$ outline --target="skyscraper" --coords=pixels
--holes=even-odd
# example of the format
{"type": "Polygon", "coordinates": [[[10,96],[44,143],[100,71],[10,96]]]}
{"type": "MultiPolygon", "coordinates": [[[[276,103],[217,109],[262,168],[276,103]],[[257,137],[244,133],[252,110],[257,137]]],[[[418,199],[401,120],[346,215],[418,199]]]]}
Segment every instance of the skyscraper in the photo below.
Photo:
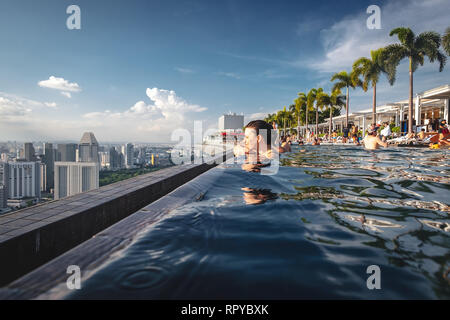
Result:
{"type": "Polygon", "coordinates": [[[9,172],[9,182],[8,186],[9,192],[9,198],[14,199],[19,199],[23,198],[34,197],[39,199],[41,197],[40,186],[41,179],[40,178],[40,162],[23,162],[8,162],[9,172]]]}
{"type": "Polygon", "coordinates": [[[6,208],[7,206],[7,201],[9,194],[9,168],[8,163],[4,162],[0,162],[0,209],[6,208]]]}
{"type": "Polygon", "coordinates": [[[99,162],[55,162],[55,187],[54,200],[59,199],[74,195],[83,192],[99,188],[99,162]]]}
{"type": "Polygon", "coordinates": [[[129,143],[122,147],[122,153],[124,154],[125,160],[125,164],[126,168],[130,168],[133,166],[134,162],[134,148],[133,144],[129,143]]]}
{"type": "Polygon", "coordinates": [[[75,162],[76,160],[76,153],[77,145],[72,143],[68,144],[58,144],[57,147],[57,156],[56,161],[65,162],[75,162]]]}
{"type": "Polygon", "coordinates": [[[40,163],[40,188],[41,192],[43,192],[47,191],[47,175],[46,170],[47,172],[47,167],[45,163],[40,163]]]}
{"type": "Polygon", "coordinates": [[[8,195],[6,186],[2,184],[0,184],[0,210],[3,209],[7,208],[7,201],[8,195]]]}
{"type": "Polygon", "coordinates": [[[93,133],[91,132],[85,132],[82,137],[79,146],[79,157],[78,161],[83,162],[93,162],[98,163],[99,161],[98,152],[99,146],[97,141],[93,133]]]}
{"type": "Polygon", "coordinates": [[[112,169],[116,169],[120,167],[120,159],[119,154],[116,149],[115,147],[111,147],[109,151],[110,163],[110,168],[112,169]]]}
{"type": "Polygon", "coordinates": [[[55,155],[55,151],[53,148],[53,144],[51,143],[44,143],[44,152],[43,161],[46,166],[46,191],[48,191],[53,188],[54,188],[54,169],[55,155]]]}
{"type": "Polygon", "coordinates": [[[26,161],[34,161],[36,160],[35,151],[34,147],[32,143],[25,143],[24,146],[24,157],[26,161]]]}
{"type": "Polygon", "coordinates": [[[108,169],[111,167],[110,160],[110,155],[109,151],[103,151],[99,152],[100,163],[102,171],[103,170],[108,169]]]}

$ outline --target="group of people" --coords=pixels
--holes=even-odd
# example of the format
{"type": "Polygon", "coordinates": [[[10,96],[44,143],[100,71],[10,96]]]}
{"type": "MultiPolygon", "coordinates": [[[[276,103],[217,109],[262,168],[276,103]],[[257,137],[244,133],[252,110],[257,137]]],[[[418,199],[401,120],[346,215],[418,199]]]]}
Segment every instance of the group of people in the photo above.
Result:
{"type": "MultiPolygon", "coordinates": [[[[430,137],[430,142],[429,147],[432,149],[449,148],[450,146],[450,132],[447,126],[447,124],[446,120],[442,120],[439,125],[438,132],[434,135],[430,137]]],[[[419,138],[424,139],[426,138],[426,135],[422,130],[419,134],[419,138]]]]}
{"type": "MultiPolygon", "coordinates": [[[[272,125],[262,120],[256,120],[248,123],[245,128],[245,135],[243,144],[235,145],[235,155],[246,155],[247,162],[258,165],[262,165],[272,158],[271,132],[273,129],[272,125]],[[265,134],[260,134],[263,129],[265,134]]],[[[392,133],[388,123],[383,123],[384,128],[380,130],[381,125],[373,123],[367,130],[366,136],[362,139],[357,126],[350,126],[343,130],[343,142],[349,142],[349,136],[351,136],[351,142],[357,145],[362,145],[369,150],[373,150],[382,147],[386,148],[388,146],[387,139],[392,133]]],[[[450,147],[450,133],[445,120],[442,120],[437,134],[430,139],[430,147],[434,148],[450,147]]],[[[292,152],[291,145],[295,138],[293,135],[285,135],[281,137],[281,141],[277,148],[278,153],[292,152]]],[[[333,131],[331,135],[326,134],[323,138],[327,140],[336,141],[338,136],[336,131],[333,131]]],[[[309,139],[312,145],[319,145],[323,141],[319,137],[314,136],[309,139]]],[[[417,136],[418,139],[426,139],[426,134],[422,130],[417,136]]],[[[303,139],[299,136],[297,140],[300,145],[303,144],[303,139]]]]}

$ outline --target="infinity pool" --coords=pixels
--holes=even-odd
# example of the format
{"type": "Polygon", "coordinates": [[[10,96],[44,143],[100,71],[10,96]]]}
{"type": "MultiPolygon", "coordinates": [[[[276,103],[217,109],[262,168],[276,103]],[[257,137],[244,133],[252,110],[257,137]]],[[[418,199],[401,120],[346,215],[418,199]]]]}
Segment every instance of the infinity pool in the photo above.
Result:
{"type": "Polygon", "coordinates": [[[194,180],[205,188],[203,198],[175,209],[163,219],[149,228],[117,258],[106,263],[84,282],[81,289],[65,298],[72,299],[120,298],[139,299],[298,299],[335,298],[366,299],[450,299],[450,168],[449,151],[401,148],[373,151],[366,151],[360,147],[340,146],[294,147],[292,154],[283,155],[278,174],[269,176],[244,171],[237,165],[220,165],[194,180]],[[378,265],[381,271],[381,290],[369,290],[366,283],[368,276],[366,270],[369,265],[378,265]]]}

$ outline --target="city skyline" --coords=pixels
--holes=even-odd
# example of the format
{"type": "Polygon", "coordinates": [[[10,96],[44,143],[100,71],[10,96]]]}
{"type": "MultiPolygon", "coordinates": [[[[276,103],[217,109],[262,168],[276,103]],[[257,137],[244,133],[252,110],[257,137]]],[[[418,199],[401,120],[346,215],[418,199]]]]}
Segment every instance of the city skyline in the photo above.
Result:
{"type": "MultiPolygon", "coordinates": [[[[217,127],[216,118],[229,111],[246,113],[246,121],[264,116],[292,103],[298,92],[320,86],[329,91],[331,73],[350,69],[355,58],[369,55],[371,50],[397,41],[388,35],[392,28],[407,24],[417,33],[430,30],[442,33],[447,25],[450,2],[442,0],[423,1],[378,1],[381,11],[381,30],[369,30],[366,26],[368,1],[351,1],[346,5],[317,1],[311,6],[309,1],[287,1],[269,4],[231,0],[218,3],[195,1],[181,3],[172,1],[130,1],[125,4],[78,1],[81,11],[81,30],[68,30],[66,25],[68,1],[22,2],[5,1],[0,14],[0,37],[7,46],[0,53],[0,140],[35,141],[76,141],[80,132],[95,131],[100,141],[112,142],[168,143],[173,130],[183,128],[193,131],[193,120],[202,120],[204,129],[217,127]]],[[[379,105],[407,98],[408,88],[407,61],[399,66],[397,81],[391,88],[384,76],[377,87],[379,105]]],[[[439,73],[437,64],[426,62],[415,74],[415,93],[447,83],[450,76],[449,66],[439,73]]],[[[351,111],[370,108],[372,98],[371,93],[359,89],[351,91],[351,111]]]]}
{"type": "Polygon", "coordinates": [[[135,146],[131,143],[115,146],[99,144],[93,132],[83,132],[79,143],[57,144],[46,142],[36,148],[33,142],[17,143],[0,143],[0,214],[54,199],[57,200],[98,188],[102,185],[106,185],[168,166],[172,165],[168,154],[164,154],[167,148],[148,145],[135,146]]]}

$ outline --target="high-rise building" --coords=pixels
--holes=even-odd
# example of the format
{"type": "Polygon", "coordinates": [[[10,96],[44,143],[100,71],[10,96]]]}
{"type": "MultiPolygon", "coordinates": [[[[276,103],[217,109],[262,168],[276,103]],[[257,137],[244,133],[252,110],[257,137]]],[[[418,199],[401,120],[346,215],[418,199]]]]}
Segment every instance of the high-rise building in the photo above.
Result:
{"type": "Polygon", "coordinates": [[[130,168],[133,166],[134,162],[134,148],[133,144],[129,143],[122,147],[122,153],[124,154],[125,160],[125,164],[126,168],[130,168]]]}
{"type": "Polygon", "coordinates": [[[147,148],[143,147],[140,147],[139,149],[138,156],[136,160],[137,163],[141,164],[145,164],[147,160],[147,148]]]}
{"type": "Polygon", "coordinates": [[[228,130],[242,130],[242,129],[244,125],[244,115],[238,115],[235,113],[225,114],[220,117],[218,122],[219,128],[219,130],[223,131],[228,130]]]}
{"type": "Polygon", "coordinates": [[[72,143],[68,144],[58,144],[57,147],[57,154],[56,161],[65,162],[75,162],[76,160],[76,153],[77,145],[72,143]]]}
{"type": "Polygon", "coordinates": [[[119,154],[116,149],[115,147],[111,147],[109,151],[110,165],[110,169],[115,169],[120,168],[120,159],[119,154]]]}
{"type": "Polygon", "coordinates": [[[7,201],[9,194],[9,168],[8,163],[4,162],[0,162],[0,209],[6,208],[7,206],[7,201]]]}
{"type": "Polygon", "coordinates": [[[99,152],[100,161],[100,165],[102,169],[109,169],[111,165],[110,164],[110,152],[108,151],[101,151],[103,152],[99,152]]]}
{"type": "Polygon", "coordinates": [[[0,184],[7,185],[8,185],[9,181],[9,167],[7,162],[0,162],[0,184]]]}
{"type": "Polygon", "coordinates": [[[55,151],[53,148],[53,144],[51,143],[44,143],[44,152],[43,161],[46,166],[46,191],[50,191],[50,189],[54,188],[54,169],[55,155],[55,151]]]}
{"type": "Polygon", "coordinates": [[[47,167],[45,163],[40,163],[40,188],[41,192],[43,192],[47,191],[47,175],[46,170],[47,172],[47,167]]]}
{"type": "Polygon", "coordinates": [[[82,137],[79,146],[78,150],[79,152],[78,161],[81,162],[93,162],[98,163],[99,161],[98,151],[99,147],[98,143],[93,133],[91,132],[85,132],[82,137]]]}
{"type": "Polygon", "coordinates": [[[55,186],[54,199],[59,199],[74,195],[83,192],[99,188],[99,162],[55,162],[55,186]]]}
{"type": "Polygon", "coordinates": [[[36,160],[35,151],[34,147],[32,143],[25,143],[24,146],[24,159],[27,161],[34,161],[36,160]]]}
{"type": "Polygon", "coordinates": [[[119,153],[119,168],[124,168],[125,166],[125,157],[123,153],[119,153]]]}
{"type": "Polygon", "coordinates": [[[41,179],[40,178],[40,162],[21,162],[8,162],[9,172],[8,171],[9,179],[8,189],[9,193],[9,198],[14,199],[18,199],[32,197],[39,199],[41,197],[40,186],[41,179]]]}
{"type": "Polygon", "coordinates": [[[1,184],[0,185],[0,210],[3,209],[7,208],[7,197],[8,199],[7,187],[5,185],[1,184]]]}

